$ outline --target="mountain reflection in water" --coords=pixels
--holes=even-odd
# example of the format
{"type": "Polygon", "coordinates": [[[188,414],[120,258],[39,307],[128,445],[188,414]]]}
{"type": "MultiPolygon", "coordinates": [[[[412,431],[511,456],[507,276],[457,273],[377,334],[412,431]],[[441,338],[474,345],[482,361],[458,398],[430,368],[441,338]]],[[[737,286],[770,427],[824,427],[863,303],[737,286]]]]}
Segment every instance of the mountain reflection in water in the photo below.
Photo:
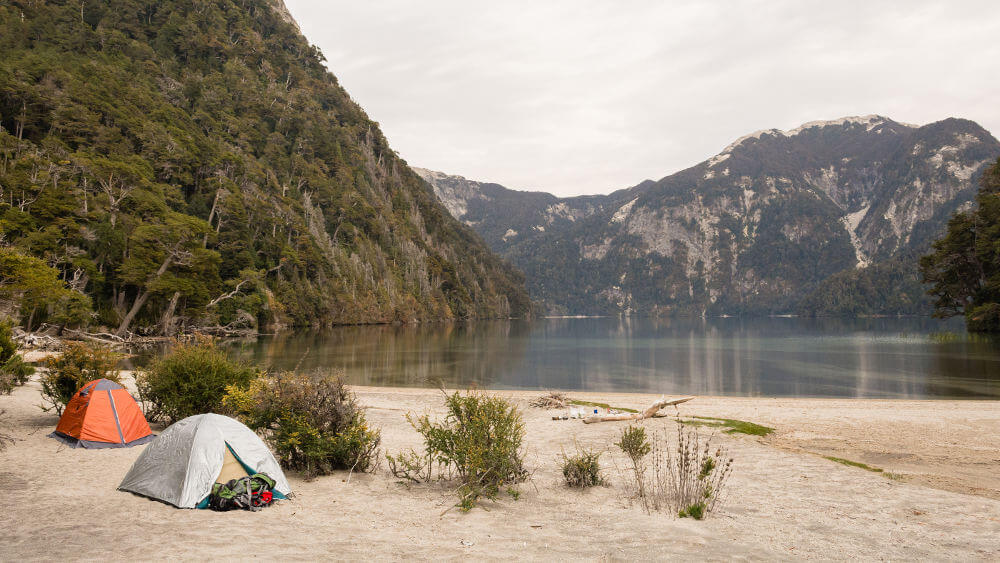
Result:
{"type": "Polygon", "coordinates": [[[995,340],[965,335],[961,322],[926,319],[800,319],[794,318],[710,319],[590,318],[586,319],[542,319],[531,321],[486,321],[399,326],[351,326],[319,331],[287,333],[232,344],[234,355],[277,369],[343,370],[349,383],[382,386],[425,386],[437,378],[450,388],[549,389],[753,396],[928,398],[1000,398],[1000,347],[995,340]]]}

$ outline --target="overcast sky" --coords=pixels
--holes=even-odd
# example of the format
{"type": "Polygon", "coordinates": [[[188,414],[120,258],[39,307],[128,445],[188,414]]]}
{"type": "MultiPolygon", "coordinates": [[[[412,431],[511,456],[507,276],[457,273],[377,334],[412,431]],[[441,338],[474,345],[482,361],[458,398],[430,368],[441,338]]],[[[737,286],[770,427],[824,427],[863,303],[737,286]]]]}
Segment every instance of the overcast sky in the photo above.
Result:
{"type": "Polygon", "coordinates": [[[713,156],[738,137],[765,128],[791,129],[806,121],[875,113],[920,125],[952,116],[974,119],[996,135],[1000,130],[1000,11],[996,1],[748,1],[688,2],[547,0],[522,1],[430,0],[373,0],[369,1],[285,0],[307,38],[322,50],[339,82],[381,127],[395,150],[411,164],[521,189],[537,189],[561,195],[608,192],[667,175],[713,156]]]}

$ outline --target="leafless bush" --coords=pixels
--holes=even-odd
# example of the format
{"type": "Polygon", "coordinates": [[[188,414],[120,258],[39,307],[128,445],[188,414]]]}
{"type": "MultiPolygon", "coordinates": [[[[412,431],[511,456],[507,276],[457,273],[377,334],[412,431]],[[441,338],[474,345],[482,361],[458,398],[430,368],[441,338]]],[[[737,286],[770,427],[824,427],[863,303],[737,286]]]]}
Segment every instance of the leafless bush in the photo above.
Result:
{"type": "Polygon", "coordinates": [[[683,517],[701,519],[718,505],[726,482],[731,473],[733,460],[726,447],[712,445],[712,434],[703,443],[697,429],[685,429],[679,425],[677,429],[677,447],[672,449],[662,440],[653,458],[653,473],[656,501],[683,517]]]}
{"type": "Polygon", "coordinates": [[[615,444],[629,456],[635,496],[647,511],[671,510],[680,517],[691,517],[699,520],[718,506],[732,469],[733,459],[725,447],[712,444],[712,435],[703,440],[696,429],[686,429],[678,424],[676,446],[671,445],[665,437],[654,436],[652,443],[646,440],[645,428],[631,427],[624,430],[620,440],[615,444]]]}

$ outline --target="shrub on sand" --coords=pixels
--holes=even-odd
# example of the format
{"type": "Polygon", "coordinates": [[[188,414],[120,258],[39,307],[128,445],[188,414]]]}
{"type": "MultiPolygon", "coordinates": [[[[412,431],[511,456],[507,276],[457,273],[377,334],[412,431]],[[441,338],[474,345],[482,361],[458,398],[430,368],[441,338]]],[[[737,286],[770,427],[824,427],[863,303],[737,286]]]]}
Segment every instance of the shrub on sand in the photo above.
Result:
{"type": "Polygon", "coordinates": [[[480,498],[496,499],[500,491],[505,488],[516,499],[518,495],[515,485],[526,480],[528,475],[523,463],[522,441],[525,433],[524,424],[519,410],[508,401],[500,397],[474,392],[463,395],[457,391],[451,395],[445,394],[448,413],[443,421],[434,422],[426,415],[415,419],[408,417],[412,425],[424,438],[427,456],[433,461],[454,471],[460,483],[458,490],[460,497],[458,505],[465,512],[474,507],[480,498]]]}
{"type": "Polygon", "coordinates": [[[631,425],[622,431],[619,441],[614,444],[626,454],[630,461],[633,480],[636,487],[636,496],[645,502],[646,494],[646,467],[645,458],[653,448],[648,440],[645,428],[631,425]]]}
{"type": "Polygon", "coordinates": [[[407,483],[417,483],[430,481],[432,476],[433,460],[427,455],[422,455],[412,449],[394,455],[386,454],[388,464],[390,472],[395,478],[405,479],[407,483]]]}
{"type": "Polygon", "coordinates": [[[630,458],[637,497],[647,511],[669,509],[680,517],[691,517],[699,520],[716,508],[721,501],[724,488],[731,473],[733,461],[725,447],[713,445],[711,435],[703,441],[696,429],[686,430],[679,424],[677,430],[677,445],[673,446],[665,439],[656,439],[651,443],[646,440],[645,431],[638,427],[630,427],[623,431],[622,436],[617,444],[630,458]],[[651,461],[647,456],[652,452],[651,461]]]}
{"type": "Polygon", "coordinates": [[[0,394],[9,394],[16,387],[24,384],[34,372],[34,367],[23,361],[21,355],[17,353],[17,347],[13,339],[13,333],[12,326],[9,322],[0,320],[0,394]]]}
{"type": "Polygon", "coordinates": [[[208,338],[202,338],[192,343],[177,343],[168,354],[153,361],[148,367],[137,374],[136,383],[147,419],[165,421],[169,424],[192,415],[221,411],[223,398],[229,386],[244,387],[260,375],[256,367],[232,360],[208,338]]]}
{"type": "Polygon", "coordinates": [[[661,495],[669,499],[669,505],[681,517],[691,517],[699,520],[714,509],[720,501],[724,486],[730,476],[733,460],[728,454],[728,450],[720,446],[713,446],[711,436],[702,443],[697,430],[684,430],[678,425],[678,444],[674,455],[668,451],[666,458],[666,471],[662,470],[662,458],[656,462],[657,487],[661,495]]]}
{"type": "Polygon", "coordinates": [[[585,488],[604,484],[600,471],[600,465],[599,460],[601,453],[600,451],[578,449],[577,453],[571,457],[563,454],[562,471],[567,486],[577,488],[585,488]]]}
{"type": "Polygon", "coordinates": [[[341,469],[372,473],[377,467],[381,437],[380,431],[369,427],[353,393],[345,386],[340,374],[314,374],[308,375],[288,372],[260,378],[245,388],[231,386],[223,401],[227,410],[239,418],[252,429],[260,433],[276,453],[282,466],[303,472],[310,477],[341,469]]]}
{"type": "Polygon", "coordinates": [[[48,370],[41,378],[41,392],[44,404],[41,408],[46,411],[55,410],[59,416],[74,394],[88,382],[101,378],[120,383],[120,372],[117,366],[122,356],[108,347],[97,345],[74,342],[67,342],[59,356],[48,359],[46,363],[48,370]]]}

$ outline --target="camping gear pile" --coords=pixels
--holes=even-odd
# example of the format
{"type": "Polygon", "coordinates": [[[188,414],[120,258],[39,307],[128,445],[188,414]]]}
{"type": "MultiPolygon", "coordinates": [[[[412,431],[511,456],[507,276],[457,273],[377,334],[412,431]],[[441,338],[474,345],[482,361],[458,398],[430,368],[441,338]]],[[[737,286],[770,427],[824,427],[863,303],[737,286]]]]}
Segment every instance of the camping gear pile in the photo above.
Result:
{"type": "Polygon", "coordinates": [[[209,499],[209,508],[218,511],[224,511],[240,509],[256,511],[273,503],[273,489],[276,483],[273,479],[262,473],[257,473],[251,476],[233,479],[226,483],[214,483],[209,499]]]}
{"type": "Polygon", "coordinates": [[[133,464],[118,488],[181,508],[210,508],[221,511],[240,509],[256,511],[290,495],[291,489],[279,464],[259,436],[243,424],[231,418],[216,414],[195,415],[176,422],[158,436],[154,435],[137,403],[124,387],[105,378],[86,383],[72,398],[61,416],[55,431],[48,436],[75,448],[120,448],[149,443],[133,464]]]}

